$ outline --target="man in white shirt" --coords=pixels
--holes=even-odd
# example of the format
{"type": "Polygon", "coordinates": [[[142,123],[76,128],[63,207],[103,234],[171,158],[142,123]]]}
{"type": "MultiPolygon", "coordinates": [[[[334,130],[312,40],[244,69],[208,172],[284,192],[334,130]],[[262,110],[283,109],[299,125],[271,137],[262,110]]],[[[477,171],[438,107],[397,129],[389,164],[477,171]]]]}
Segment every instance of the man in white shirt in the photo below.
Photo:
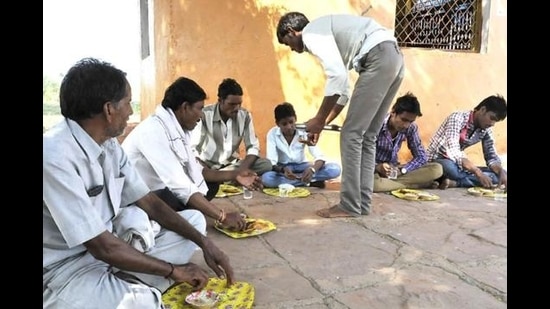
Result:
{"type": "Polygon", "coordinates": [[[161,105],[157,106],[155,113],[137,125],[124,140],[122,145],[129,158],[149,187],[157,193],[176,210],[191,208],[197,209],[207,216],[234,230],[241,230],[245,228],[245,221],[239,212],[235,211],[226,213],[224,209],[217,206],[210,202],[218,190],[220,181],[236,181],[252,190],[262,189],[261,178],[249,170],[219,171],[204,167],[197,161],[196,155],[191,146],[191,132],[199,122],[206,97],[205,91],[191,79],[184,77],[180,77],[167,88],[161,105]]]}
{"type": "Polygon", "coordinates": [[[277,28],[277,35],[279,43],[289,46],[291,50],[300,53],[305,51],[317,57],[322,65],[326,75],[326,83],[323,101],[316,115],[306,122],[306,129],[310,134],[311,141],[315,143],[322,129],[327,123],[327,118],[337,103],[344,106],[350,96],[349,109],[341,129],[340,144],[342,163],[340,202],[334,206],[316,211],[319,216],[328,218],[337,217],[355,217],[369,214],[371,210],[374,177],[376,138],[385,116],[402,81],[404,74],[403,57],[391,31],[383,27],[371,18],[359,16],[342,14],[322,16],[310,22],[304,14],[297,12],[290,12],[280,18],[277,28]],[[349,78],[348,74],[350,69],[355,69],[359,76],[351,96],[349,94],[349,78]]]}
{"type": "Polygon", "coordinates": [[[203,164],[213,169],[220,170],[242,170],[251,169],[259,175],[271,170],[271,162],[264,158],[259,157],[260,145],[255,132],[251,113],[241,107],[243,92],[242,88],[235,79],[225,78],[218,87],[218,99],[217,103],[207,106],[203,110],[203,116],[201,120],[201,125],[197,127],[193,133],[193,143],[203,164]],[[242,160],[239,151],[241,143],[245,145],[246,156],[242,160]]]}
{"type": "Polygon", "coordinates": [[[296,130],[296,121],[297,117],[292,104],[285,102],[275,107],[274,113],[276,126],[270,129],[267,134],[267,151],[266,156],[271,162],[273,166],[273,170],[262,174],[262,181],[265,187],[279,187],[277,186],[284,183],[296,186],[309,186],[325,188],[325,181],[336,178],[340,175],[341,169],[337,163],[327,162],[324,156],[318,147],[308,141],[305,132],[296,130]],[[314,162],[309,162],[306,157],[305,150],[306,146],[314,162]]]}
{"type": "Polygon", "coordinates": [[[74,65],[65,76],[60,86],[60,106],[63,119],[43,135],[43,308],[67,309],[142,308],[164,308],[161,296],[171,285],[184,282],[193,285],[196,290],[206,287],[210,274],[189,260],[199,247],[210,268],[220,277],[226,276],[229,284],[233,283],[233,271],[228,258],[206,235],[206,220],[200,212],[192,209],[176,212],[150,191],[131,163],[115,137],[122,133],[127,124],[128,117],[133,113],[131,105],[131,89],[125,73],[109,64],[92,58],[85,58],[74,65]]]}

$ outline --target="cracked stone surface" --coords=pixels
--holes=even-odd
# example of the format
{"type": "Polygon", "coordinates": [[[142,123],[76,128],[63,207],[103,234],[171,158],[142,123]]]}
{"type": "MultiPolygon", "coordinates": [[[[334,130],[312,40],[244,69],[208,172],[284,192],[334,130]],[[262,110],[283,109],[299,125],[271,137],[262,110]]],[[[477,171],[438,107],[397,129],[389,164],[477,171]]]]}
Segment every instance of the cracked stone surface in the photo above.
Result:
{"type": "MultiPolygon", "coordinates": [[[[335,205],[339,200],[338,184],[329,184],[326,189],[308,188],[313,193],[307,198],[281,198],[255,192],[253,199],[245,200],[240,195],[216,199],[212,202],[228,211],[237,209],[251,217],[270,220],[277,225],[277,230],[252,238],[233,239],[214,229],[210,220],[207,234],[229,255],[237,280],[251,283],[255,289],[255,308],[263,309],[276,308],[331,309],[400,308],[412,309],[449,308],[507,308],[507,202],[468,195],[466,189],[426,190],[439,196],[439,200],[426,202],[401,200],[389,194],[375,193],[371,215],[355,218],[326,219],[316,216],[315,210],[335,205]]],[[[192,260],[214,275],[203,260],[201,252],[197,252],[192,260]]]]}

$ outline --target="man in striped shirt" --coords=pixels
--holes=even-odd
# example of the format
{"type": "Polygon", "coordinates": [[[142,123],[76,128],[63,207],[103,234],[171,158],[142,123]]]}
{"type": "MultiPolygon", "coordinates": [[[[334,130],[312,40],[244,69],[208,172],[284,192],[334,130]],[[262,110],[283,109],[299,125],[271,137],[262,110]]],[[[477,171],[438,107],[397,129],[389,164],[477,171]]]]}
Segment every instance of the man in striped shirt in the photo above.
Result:
{"type": "Polygon", "coordinates": [[[501,165],[500,159],[496,151],[494,137],[491,127],[507,117],[507,102],[501,95],[492,95],[481,101],[473,110],[453,112],[445,119],[432,138],[427,149],[428,159],[439,163],[443,166],[443,177],[439,180],[441,190],[450,187],[470,187],[479,186],[491,189],[494,185],[503,186],[507,190],[507,172],[501,165]],[[486,166],[478,166],[467,157],[464,150],[469,147],[479,143],[480,141],[486,166]]]}
{"type": "Polygon", "coordinates": [[[397,99],[390,112],[386,117],[380,130],[376,142],[376,162],[374,180],[374,192],[385,192],[405,188],[423,188],[432,187],[433,181],[442,176],[443,172],[442,167],[439,163],[433,162],[427,162],[427,155],[419,135],[418,126],[415,122],[416,118],[422,116],[418,99],[410,92],[397,99]],[[400,164],[398,160],[398,154],[401,148],[402,144],[405,140],[412,157],[407,163],[400,164]],[[397,174],[395,179],[390,179],[390,167],[397,167],[397,174]]]}
{"type": "Polygon", "coordinates": [[[232,170],[236,169],[243,170],[250,169],[260,175],[272,169],[271,161],[259,157],[260,149],[259,141],[255,132],[251,113],[241,107],[242,103],[243,90],[239,83],[231,78],[225,78],[218,87],[218,102],[214,104],[204,107],[200,125],[196,127],[193,133],[193,143],[202,163],[212,169],[221,170],[232,170]],[[239,151],[239,146],[244,142],[246,156],[242,160],[239,151]]]}

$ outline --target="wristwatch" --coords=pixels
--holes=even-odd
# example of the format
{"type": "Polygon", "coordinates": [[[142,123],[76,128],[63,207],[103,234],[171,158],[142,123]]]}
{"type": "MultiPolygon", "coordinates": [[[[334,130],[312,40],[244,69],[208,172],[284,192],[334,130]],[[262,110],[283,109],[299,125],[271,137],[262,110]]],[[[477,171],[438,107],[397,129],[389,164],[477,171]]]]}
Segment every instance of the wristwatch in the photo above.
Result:
{"type": "Polygon", "coordinates": [[[401,173],[403,175],[407,173],[407,169],[403,167],[403,169],[402,167],[400,171],[401,173]]]}

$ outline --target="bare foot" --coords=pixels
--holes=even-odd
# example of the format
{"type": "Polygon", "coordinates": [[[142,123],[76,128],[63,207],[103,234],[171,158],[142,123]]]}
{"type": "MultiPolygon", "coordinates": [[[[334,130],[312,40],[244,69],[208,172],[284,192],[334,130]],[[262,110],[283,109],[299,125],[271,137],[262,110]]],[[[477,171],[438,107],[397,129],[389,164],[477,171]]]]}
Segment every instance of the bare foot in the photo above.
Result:
{"type": "Polygon", "coordinates": [[[333,207],[321,209],[316,212],[317,215],[324,218],[330,218],[349,217],[355,217],[354,215],[350,214],[339,209],[338,205],[331,206],[333,207]]]}
{"type": "Polygon", "coordinates": [[[439,184],[439,189],[444,190],[448,188],[450,184],[450,180],[448,178],[444,178],[446,179],[441,180],[439,184]]]}

